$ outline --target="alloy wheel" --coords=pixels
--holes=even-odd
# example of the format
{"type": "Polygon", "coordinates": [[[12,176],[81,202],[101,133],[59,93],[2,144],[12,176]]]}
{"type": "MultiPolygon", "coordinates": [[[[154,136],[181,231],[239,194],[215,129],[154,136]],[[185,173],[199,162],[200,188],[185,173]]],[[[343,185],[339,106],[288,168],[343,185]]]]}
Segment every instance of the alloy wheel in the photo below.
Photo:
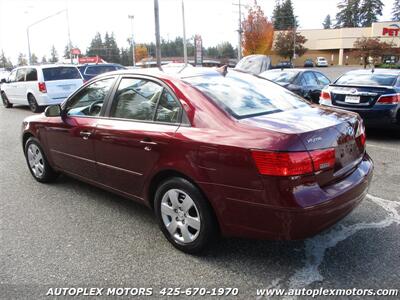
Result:
{"type": "Polygon", "coordinates": [[[43,156],[39,147],[34,144],[29,144],[27,152],[29,165],[31,169],[33,174],[38,178],[42,177],[44,173],[44,161],[43,156]]]}
{"type": "Polygon", "coordinates": [[[179,189],[169,189],[164,195],[161,201],[161,214],[164,225],[172,237],[179,243],[187,244],[195,241],[199,235],[201,226],[201,221],[199,211],[191,197],[186,193],[179,189]]]}

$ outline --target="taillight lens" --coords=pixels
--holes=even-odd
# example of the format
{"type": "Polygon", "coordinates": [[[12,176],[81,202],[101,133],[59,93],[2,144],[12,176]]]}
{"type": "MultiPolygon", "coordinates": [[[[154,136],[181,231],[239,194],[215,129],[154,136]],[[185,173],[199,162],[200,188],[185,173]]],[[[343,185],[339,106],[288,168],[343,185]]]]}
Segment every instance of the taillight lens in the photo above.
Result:
{"type": "Polygon", "coordinates": [[[320,96],[320,104],[327,105],[331,105],[331,95],[329,91],[327,90],[322,90],[320,96]]]}
{"type": "Polygon", "coordinates": [[[358,122],[358,126],[356,134],[356,140],[358,140],[361,146],[364,147],[365,147],[366,139],[365,127],[362,120],[360,119],[358,122]]]}
{"type": "Polygon", "coordinates": [[[38,88],[40,92],[45,93],[47,93],[46,84],[43,82],[39,82],[38,84],[38,88]]]}
{"type": "Polygon", "coordinates": [[[384,95],[380,96],[377,102],[379,104],[395,104],[400,103],[400,94],[395,94],[391,95],[384,95]]]}
{"type": "Polygon", "coordinates": [[[333,168],[335,161],[335,150],[333,149],[316,150],[308,152],[274,152],[254,150],[252,151],[252,155],[260,174],[276,176],[287,176],[302,175],[329,168],[333,168]]]}

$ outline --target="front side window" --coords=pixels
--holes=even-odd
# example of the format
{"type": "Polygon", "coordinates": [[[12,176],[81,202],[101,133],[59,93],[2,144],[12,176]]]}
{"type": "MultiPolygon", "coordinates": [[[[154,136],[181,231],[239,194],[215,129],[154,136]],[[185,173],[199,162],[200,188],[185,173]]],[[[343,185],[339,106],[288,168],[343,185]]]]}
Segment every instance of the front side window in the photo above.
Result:
{"type": "Polygon", "coordinates": [[[238,119],[260,115],[270,114],[295,109],[302,107],[308,106],[305,100],[282,87],[265,79],[259,78],[252,75],[233,71],[228,71],[227,76],[217,75],[207,75],[183,78],[184,80],[210,98],[215,103],[233,116],[238,119]]]}
{"type": "Polygon", "coordinates": [[[298,74],[298,72],[292,71],[268,71],[261,73],[259,76],[263,77],[274,82],[285,83],[290,83],[294,81],[298,74]]]}
{"type": "Polygon", "coordinates": [[[305,72],[303,75],[304,80],[306,84],[306,85],[311,86],[317,86],[318,84],[317,80],[313,73],[309,72],[305,72]]]}
{"type": "Polygon", "coordinates": [[[19,69],[18,71],[17,69],[16,77],[15,81],[20,82],[21,82],[25,81],[26,69],[19,69]]]}
{"type": "Polygon", "coordinates": [[[177,123],[179,122],[179,118],[181,114],[181,107],[179,104],[171,94],[165,89],[164,89],[159,101],[157,108],[156,113],[155,121],[162,122],[173,123],[177,123]]]}
{"type": "Polygon", "coordinates": [[[11,72],[8,78],[9,82],[15,82],[16,80],[16,75],[17,71],[15,70],[11,72]]]}
{"type": "Polygon", "coordinates": [[[37,70],[33,68],[28,68],[30,69],[27,69],[26,77],[26,81],[37,81],[37,79],[38,81],[37,70]]]}
{"type": "Polygon", "coordinates": [[[163,87],[160,85],[154,82],[142,79],[132,78],[123,78],[120,83],[116,93],[110,115],[111,117],[136,120],[145,120],[150,121],[154,119],[157,103],[163,91],[163,87]]]}
{"type": "Polygon", "coordinates": [[[97,116],[100,114],[104,101],[109,93],[115,78],[109,78],[105,79],[99,80],[89,85],[83,89],[67,102],[67,111],[68,115],[75,116],[97,116]]]}

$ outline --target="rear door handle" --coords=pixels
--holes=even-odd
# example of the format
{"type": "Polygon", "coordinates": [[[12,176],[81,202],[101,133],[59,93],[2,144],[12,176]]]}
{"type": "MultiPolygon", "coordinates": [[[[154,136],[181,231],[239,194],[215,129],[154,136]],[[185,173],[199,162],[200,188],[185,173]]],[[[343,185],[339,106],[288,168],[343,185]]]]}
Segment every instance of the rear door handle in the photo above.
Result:
{"type": "Polygon", "coordinates": [[[88,131],[80,131],[80,133],[79,133],[81,137],[85,140],[87,140],[92,134],[92,132],[88,131]]]}
{"type": "Polygon", "coordinates": [[[150,145],[157,145],[157,143],[152,141],[149,139],[144,139],[140,141],[141,144],[150,145]]]}

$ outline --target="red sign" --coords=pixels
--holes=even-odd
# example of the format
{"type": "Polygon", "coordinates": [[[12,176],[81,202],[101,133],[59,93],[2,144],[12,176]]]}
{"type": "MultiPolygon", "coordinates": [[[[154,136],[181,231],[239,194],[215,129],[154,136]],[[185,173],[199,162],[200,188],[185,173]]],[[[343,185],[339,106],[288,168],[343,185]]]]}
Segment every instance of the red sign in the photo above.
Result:
{"type": "Polygon", "coordinates": [[[81,53],[80,49],[76,48],[72,48],[71,50],[71,54],[76,55],[80,55],[81,53]]]}
{"type": "Polygon", "coordinates": [[[398,25],[394,24],[391,25],[391,27],[384,27],[382,31],[382,35],[385,36],[385,35],[392,36],[399,36],[399,33],[400,29],[398,25]]]}
{"type": "Polygon", "coordinates": [[[80,64],[91,63],[101,63],[104,61],[98,56],[94,56],[96,57],[80,57],[79,56],[78,61],[80,64]]]}

